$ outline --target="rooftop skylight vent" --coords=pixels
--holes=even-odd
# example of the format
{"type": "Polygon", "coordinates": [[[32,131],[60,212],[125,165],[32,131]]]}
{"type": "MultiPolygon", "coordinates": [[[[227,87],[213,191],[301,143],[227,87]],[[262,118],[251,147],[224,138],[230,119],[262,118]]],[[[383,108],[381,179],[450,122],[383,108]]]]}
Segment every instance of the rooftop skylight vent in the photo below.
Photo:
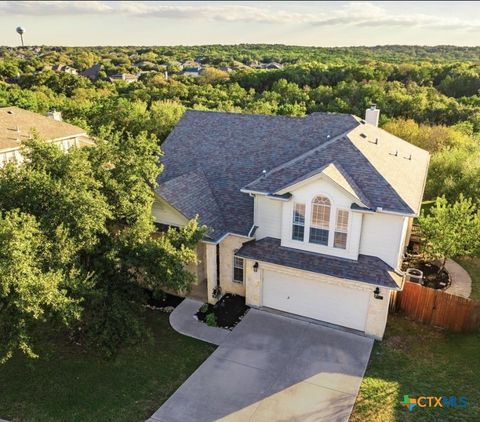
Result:
{"type": "Polygon", "coordinates": [[[376,140],[370,140],[369,142],[374,144],[377,145],[378,145],[379,139],[377,138],[374,139],[376,140]]]}
{"type": "Polygon", "coordinates": [[[404,156],[403,158],[411,161],[412,159],[412,154],[409,154],[409,156],[404,156]]]}
{"type": "Polygon", "coordinates": [[[391,155],[397,157],[398,155],[398,150],[397,150],[393,153],[388,153],[391,155]]]}
{"type": "Polygon", "coordinates": [[[368,136],[364,133],[360,133],[360,137],[364,138],[365,140],[367,137],[368,136]]]}

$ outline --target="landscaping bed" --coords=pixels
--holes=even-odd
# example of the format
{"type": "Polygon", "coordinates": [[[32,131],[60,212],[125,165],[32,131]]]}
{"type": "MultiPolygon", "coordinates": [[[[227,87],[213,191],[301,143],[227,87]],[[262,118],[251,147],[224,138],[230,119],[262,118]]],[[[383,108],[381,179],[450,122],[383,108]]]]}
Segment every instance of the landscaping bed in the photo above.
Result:
{"type": "Polygon", "coordinates": [[[423,279],[422,284],[426,287],[437,289],[444,289],[449,286],[451,281],[448,272],[444,269],[440,271],[440,266],[433,262],[429,262],[422,260],[416,260],[415,258],[411,258],[405,260],[402,265],[402,270],[405,271],[409,268],[414,268],[419,270],[423,272],[423,279]]]}
{"type": "Polygon", "coordinates": [[[216,326],[224,328],[231,329],[241,320],[249,308],[249,307],[245,305],[245,298],[239,295],[225,294],[215,305],[209,304],[204,304],[196,314],[196,317],[201,321],[211,326],[216,326]]]}

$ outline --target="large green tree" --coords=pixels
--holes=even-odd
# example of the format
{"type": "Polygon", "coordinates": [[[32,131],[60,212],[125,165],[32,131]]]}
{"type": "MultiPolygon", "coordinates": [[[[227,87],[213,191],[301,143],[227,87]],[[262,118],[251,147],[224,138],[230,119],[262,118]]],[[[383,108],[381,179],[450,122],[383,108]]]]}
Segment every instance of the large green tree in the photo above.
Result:
{"type": "Polygon", "coordinates": [[[0,331],[3,341],[0,351],[0,359],[6,360],[16,349],[35,356],[35,333],[38,326],[57,324],[68,331],[73,338],[87,346],[93,346],[108,356],[113,356],[121,346],[138,340],[146,334],[141,314],[146,300],[145,288],[188,290],[195,277],[186,270],[186,265],[196,260],[195,247],[204,232],[193,219],[185,228],[157,234],[150,214],[154,198],[152,188],[160,171],[157,139],[142,133],[136,136],[104,130],[94,146],[62,153],[58,147],[38,139],[27,142],[23,150],[26,160],[23,164],[9,164],[0,170],[0,331]]]}
{"type": "Polygon", "coordinates": [[[458,199],[455,203],[449,203],[445,197],[438,197],[434,205],[430,210],[428,214],[422,213],[418,219],[424,243],[423,249],[427,258],[432,259],[437,259],[441,261],[439,272],[445,267],[446,259],[458,256],[469,256],[477,253],[480,242],[480,212],[469,197],[465,199],[461,193],[458,199]]]}

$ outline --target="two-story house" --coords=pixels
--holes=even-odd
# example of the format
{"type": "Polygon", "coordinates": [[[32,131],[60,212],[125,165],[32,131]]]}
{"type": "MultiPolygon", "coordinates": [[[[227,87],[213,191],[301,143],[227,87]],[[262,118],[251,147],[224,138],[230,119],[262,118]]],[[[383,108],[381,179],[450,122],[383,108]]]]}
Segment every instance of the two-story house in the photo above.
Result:
{"type": "Polygon", "coordinates": [[[21,146],[23,141],[31,138],[35,130],[39,136],[47,141],[58,145],[63,151],[67,151],[71,147],[80,147],[93,144],[93,140],[89,138],[84,129],[67,123],[62,121],[61,113],[54,110],[50,112],[45,116],[16,107],[2,107],[0,110],[0,168],[8,161],[13,161],[22,162],[21,146]]]}
{"type": "Polygon", "coordinates": [[[314,113],[305,117],[290,117],[195,111],[187,111],[163,145],[165,170],[159,177],[153,213],[156,223],[181,227],[187,220],[196,216],[208,227],[207,235],[198,247],[199,262],[195,270],[200,284],[204,281],[206,297],[211,304],[227,292],[243,295],[250,306],[275,310],[350,328],[376,338],[383,337],[391,292],[402,289],[401,264],[413,218],[419,214],[429,163],[429,153],[377,127],[379,109],[367,109],[366,120],[348,114],[314,113]]]}

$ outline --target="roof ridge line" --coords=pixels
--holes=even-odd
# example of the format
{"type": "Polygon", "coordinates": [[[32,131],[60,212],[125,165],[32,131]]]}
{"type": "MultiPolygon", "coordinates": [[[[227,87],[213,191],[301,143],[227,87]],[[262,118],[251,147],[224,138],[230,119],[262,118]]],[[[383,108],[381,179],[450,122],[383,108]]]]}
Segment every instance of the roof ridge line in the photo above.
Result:
{"type": "Polygon", "coordinates": [[[344,137],[355,128],[350,128],[335,137],[312,149],[307,151],[304,153],[276,167],[252,181],[250,182],[244,187],[241,189],[245,189],[249,185],[255,183],[265,177],[269,176],[286,167],[290,166],[294,163],[312,154],[325,147],[330,145],[335,142],[344,137]]]}

